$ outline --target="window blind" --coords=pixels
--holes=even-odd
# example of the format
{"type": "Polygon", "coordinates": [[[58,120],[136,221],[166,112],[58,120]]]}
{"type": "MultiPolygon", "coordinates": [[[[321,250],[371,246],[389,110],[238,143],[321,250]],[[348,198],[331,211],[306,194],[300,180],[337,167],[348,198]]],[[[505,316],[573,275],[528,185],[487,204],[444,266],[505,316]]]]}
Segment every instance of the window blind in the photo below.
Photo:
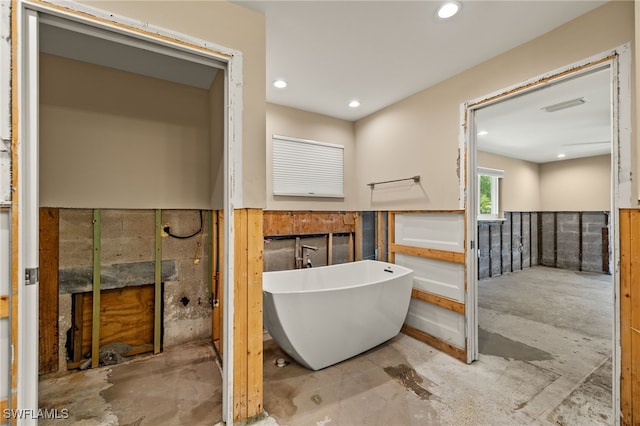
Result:
{"type": "Polygon", "coordinates": [[[283,136],[273,135],[272,142],[272,158],[273,194],[280,196],[329,197],[344,198],[344,146],[283,136]]]}

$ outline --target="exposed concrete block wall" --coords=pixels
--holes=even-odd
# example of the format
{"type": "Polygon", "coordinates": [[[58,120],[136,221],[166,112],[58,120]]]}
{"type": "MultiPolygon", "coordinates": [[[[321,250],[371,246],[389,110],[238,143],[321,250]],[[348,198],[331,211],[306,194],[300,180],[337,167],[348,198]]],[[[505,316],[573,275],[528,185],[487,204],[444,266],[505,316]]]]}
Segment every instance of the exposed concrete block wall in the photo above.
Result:
{"type": "MultiPolygon", "coordinates": [[[[205,339],[211,337],[211,310],[208,274],[208,230],[205,214],[202,233],[188,239],[162,238],[162,249],[164,289],[163,333],[163,346],[168,347],[196,340],[205,339]]],[[[154,280],[153,270],[149,271],[148,265],[153,262],[155,254],[155,210],[101,210],[101,242],[102,254],[101,261],[105,283],[117,286],[152,284],[154,280]],[[109,271],[127,270],[121,279],[110,275],[109,271]]],[[[93,271],[93,211],[89,209],[60,209],[60,255],[59,259],[60,281],[60,371],[66,371],[65,357],[66,333],[71,326],[71,292],[88,291],[83,282],[86,271],[93,271]]],[[[200,228],[199,210],[164,210],[162,214],[162,224],[169,224],[173,234],[182,235],[191,234],[200,228]]]]}
{"type": "Polygon", "coordinates": [[[480,279],[540,265],[572,270],[609,273],[608,212],[506,212],[504,221],[483,221],[478,223],[478,246],[479,250],[478,275],[480,279]]]}
{"type": "Polygon", "coordinates": [[[537,213],[525,212],[505,212],[503,220],[491,221],[482,221],[478,223],[478,247],[479,251],[478,268],[478,274],[479,278],[491,277],[533,266],[538,264],[537,229],[537,213]]]}
{"type": "Polygon", "coordinates": [[[542,218],[540,231],[543,256],[540,263],[547,266],[592,272],[602,272],[609,273],[610,248],[608,238],[609,212],[545,212],[540,214],[542,218]]]}

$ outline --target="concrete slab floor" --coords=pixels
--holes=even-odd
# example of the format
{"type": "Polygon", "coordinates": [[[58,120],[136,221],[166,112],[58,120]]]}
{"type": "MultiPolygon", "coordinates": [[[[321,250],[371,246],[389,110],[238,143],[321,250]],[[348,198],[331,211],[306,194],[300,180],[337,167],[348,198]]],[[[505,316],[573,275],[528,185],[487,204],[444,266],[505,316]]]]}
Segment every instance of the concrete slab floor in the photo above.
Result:
{"type": "Polygon", "coordinates": [[[449,425],[604,425],[613,423],[611,383],[611,322],[613,317],[612,284],[611,276],[536,267],[479,282],[480,360],[470,365],[462,363],[420,342],[402,334],[362,355],[320,371],[309,371],[292,361],[267,334],[264,349],[264,408],[272,416],[261,424],[270,425],[449,425]],[[274,361],[283,357],[290,362],[286,367],[277,367],[274,361]]]}
{"type": "Polygon", "coordinates": [[[39,396],[41,409],[57,409],[59,414],[65,408],[70,416],[66,419],[40,419],[39,425],[121,425],[135,426],[178,425],[213,425],[222,421],[221,402],[221,377],[214,359],[214,351],[211,342],[198,342],[167,349],[159,355],[140,356],[120,364],[77,372],[65,376],[40,380],[39,396]]]}
{"type": "MultiPolygon", "coordinates": [[[[320,371],[307,370],[290,359],[266,333],[264,349],[264,406],[269,417],[255,424],[263,426],[308,425],[326,426],[407,425],[613,425],[611,396],[611,322],[614,315],[611,276],[536,267],[479,282],[480,360],[470,365],[462,363],[412,338],[402,334],[359,356],[320,371]],[[280,357],[289,360],[287,367],[277,367],[274,361],[280,357]]],[[[214,425],[221,421],[221,383],[212,348],[208,342],[172,348],[159,355],[137,358],[122,364],[40,381],[41,408],[69,410],[69,420],[42,420],[41,425],[214,425]]]]}

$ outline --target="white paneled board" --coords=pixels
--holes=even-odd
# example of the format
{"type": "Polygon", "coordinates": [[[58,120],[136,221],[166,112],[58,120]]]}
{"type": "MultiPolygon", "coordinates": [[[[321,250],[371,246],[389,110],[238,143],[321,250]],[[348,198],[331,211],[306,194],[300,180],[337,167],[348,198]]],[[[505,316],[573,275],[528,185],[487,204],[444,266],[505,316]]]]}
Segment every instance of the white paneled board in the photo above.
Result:
{"type": "Polygon", "coordinates": [[[464,252],[465,229],[465,219],[463,213],[423,213],[419,214],[412,213],[408,214],[395,214],[395,243],[413,247],[427,248],[455,252],[464,252]]]}
{"type": "MultiPolygon", "coordinates": [[[[464,212],[438,213],[395,213],[395,244],[406,246],[460,253],[464,253],[465,235],[465,219],[464,212]]],[[[395,253],[395,263],[414,270],[414,289],[463,303],[465,302],[465,278],[466,270],[464,264],[399,253],[395,253]]],[[[464,350],[466,348],[465,315],[435,305],[418,299],[412,299],[405,324],[464,350]]]]}

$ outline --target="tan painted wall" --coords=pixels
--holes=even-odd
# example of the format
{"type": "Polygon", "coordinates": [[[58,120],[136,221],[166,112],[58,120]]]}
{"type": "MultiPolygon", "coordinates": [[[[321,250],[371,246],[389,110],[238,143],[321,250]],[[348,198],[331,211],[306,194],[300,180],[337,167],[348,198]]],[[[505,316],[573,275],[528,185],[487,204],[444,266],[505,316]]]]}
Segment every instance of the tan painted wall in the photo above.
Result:
{"type": "Polygon", "coordinates": [[[459,209],[459,181],[456,171],[460,132],[460,104],[473,100],[600,53],[634,40],[634,3],[613,1],[538,38],[380,111],[356,122],[356,156],[358,209],[459,209]],[[408,185],[375,189],[372,194],[365,184],[371,180],[384,180],[408,177],[417,174],[422,176],[420,185],[408,185]]]}
{"type": "Polygon", "coordinates": [[[135,208],[208,208],[211,194],[210,173],[210,121],[208,91],[46,54],[42,54],[40,68],[40,205],[50,207],[135,208]]]}
{"type": "Polygon", "coordinates": [[[356,177],[353,165],[355,160],[355,143],[354,126],[351,122],[273,104],[267,104],[267,130],[266,135],[267,157],[267,210],[352,210],[356,209],[355,185],[356,177]],[[271,143],[273,134],[344,145],[344,184],[344,199],[305,197],[274,197],[272,191],[271,143]]]}
{"type": "Polygon", "coordinates": [[[609,211],[611,207],[611,155],[602,155],[588,158],[551,162],[540,165],[540,179],[541,211],[609,211]]]}
{"type": "Polygon", "coordinates": [[[485,167],[503,170],[504,174],[500,189],[501,211],[538,211],[541,205],[540,198],[540,187],[539,164],[485,152],[478,151],[477,161],[478,167],[485,167]]]}
{"type": "Polygon", "coordinates": [[[235,207],[256,208],[263,208],[265,204],[265,146],[264,142],[266,98],[266,27],[264,15],[240,6],[224,1],[83,1],[89,5],[137,20],[211,42],[221,46],[242,52],[243,72],[243,112],[242,116],[243,140],[243,161],[242,172],[243,205],[235,207]]]}

